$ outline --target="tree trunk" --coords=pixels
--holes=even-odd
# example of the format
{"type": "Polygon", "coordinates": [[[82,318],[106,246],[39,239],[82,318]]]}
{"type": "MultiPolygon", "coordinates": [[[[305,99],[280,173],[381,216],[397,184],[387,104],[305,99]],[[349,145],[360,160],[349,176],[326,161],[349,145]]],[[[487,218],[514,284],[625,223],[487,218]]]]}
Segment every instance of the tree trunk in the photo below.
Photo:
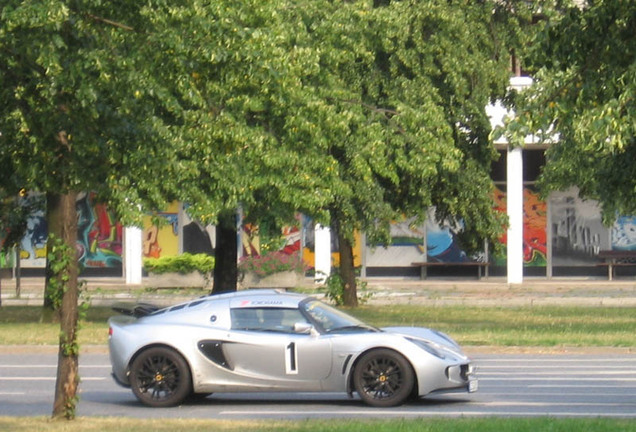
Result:
{"type": "Polygon", "coordinates": [[[77,400],[79,351],[77,343],[78,305],[79,292],[78,285],[78,267],[76,250],[77,234],[77,218],[76,201],[77,193],[71,192],[54,197],[52,202],[58,205],[49,207],[52,213],[59,217],[59,233],[50,229],[58,229],[58,224],[49,224],[49,241],[47,245],[47,253],[51,258],[51,270],[48,290],[51,290],[53,306],[57,308],[60,321],[60,336],[56,385],[52,417],[59,418],[74,419],[77,400]]]}
{"type": "Polygon", "coordinates": [[[346,237],[342,235],[338,228],[337,233],[339,246],[340,262],[339,272],[344,284],[343,301],[345,306],[352,307],[358,307],[358,302],[353,253],[353,247],[350,241],[346,237]]]}
{"type": "Polygon", "coordinates": [[[238,246],[237,237],[236,212],[231,211],[227,211],[220,214],[218,223],[216,226],[216,237],[215,260],[214,274],[212,294],[236,291],[238,274],[237,263],[238,246]]]}
{"type": "MultiPolygon", "coordinates": [[[[61,238],[63,219],[62,221],[61,202],[61,195],[49,192],[46,195],[46,219],[48,234],[54,233],[53,234],[61,238]]],[[[52,275],[51,264],[47,253],[46,262],[44,295],[42,320],[45,322],[50,322],[53,309],[54,309],[52,298],[53,294],[50,290],[52,285],[50,282],[52,275]]]]}

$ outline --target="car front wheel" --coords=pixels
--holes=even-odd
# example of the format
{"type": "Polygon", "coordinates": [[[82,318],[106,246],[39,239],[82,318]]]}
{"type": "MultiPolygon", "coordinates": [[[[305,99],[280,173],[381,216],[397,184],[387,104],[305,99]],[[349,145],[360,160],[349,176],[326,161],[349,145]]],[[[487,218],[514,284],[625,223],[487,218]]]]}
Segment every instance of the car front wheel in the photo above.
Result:
{"type": "Polygon", "coordinates": [[[403,356],[396,352],[388,349],[377,349],[364,354],[356,364],[353,377],[353,385],[360,398],[369,405],[379,407],[387,407],[399,405],[405,402],[411,394],[415,382],[414,373],[409,363],[403,356]]]}
{"type": "Polygon", "coordinates": [[[192,385],[190,369],[182,356],[172,349],[161,347],[154,347],[146,350],[139,354],[132,363],[130,370],[130,380],[132,391],[141,402],[152,407],[165,407],[179,405],[191,392],[192,385]]]}

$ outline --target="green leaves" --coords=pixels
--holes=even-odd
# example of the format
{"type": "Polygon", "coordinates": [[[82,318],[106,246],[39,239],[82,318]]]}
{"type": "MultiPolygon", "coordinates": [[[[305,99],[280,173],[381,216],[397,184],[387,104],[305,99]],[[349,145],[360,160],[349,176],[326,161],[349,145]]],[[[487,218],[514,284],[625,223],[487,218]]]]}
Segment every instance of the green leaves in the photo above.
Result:
{"type": "Polygon", "coordinates": [[[494,153],[488,141],[489,124],[484,108],[490,99],[502,93],[507,81],[506,38],[516,29],[500,12],[501,2],[452,6],[443,1],[416,1],[388,2],[379,8],[369,1],[335,3],[324,0],[252,0],[243,2],[190,0],[137,4],[120,0],[106,3],[95,0],[65,2],[43,0],[27,2],[12,1],[1,10],[0,49],[6,60],[0,66],[0,122],[1,158],[9,160],[28,188],[38,190],[91,189],[110,202],[126,223],[137,223],[142,211],[160,207],[162,201],[177,199],[190,203],[191,215],[213,223],[220,212],[241,207],[252,221],[273,213],[281,221],[302,210],[324,224],[334,217],[350,237],[355,229],[376,231],[401,214],[421,215],[432,205],[466,215],[476,199],[485,205],[490,199],[486,172],[494,153]],[[458,188],[451,187],[463,171],[472,177],[462,185],[473,192],[452,197],[458,188]]]}
{"type": "Polygon", "coordinates": [[[578,186],[582,195],[601,201],[606,219],[611,220],[617,213],[628,214],[636,213],[636,179],[633,164],[636,131],[634,95],[636,91],[636,39],[632,36],[635,25],[635,5],[625,1],[599,1],[583,8],[571,7],[558,14],[553,14],[542,32],[537,34],[528,58],[531,67],[537,70],[532,87],[516,97],[514,106],[518,116],[507,124],[507,136],[515,143],[521,143],[528,133],[535,133],[541,142],[556,143],[547,151],[548,163],[539,182],[545,191],[566,189],[571,186],[578,186]]]}

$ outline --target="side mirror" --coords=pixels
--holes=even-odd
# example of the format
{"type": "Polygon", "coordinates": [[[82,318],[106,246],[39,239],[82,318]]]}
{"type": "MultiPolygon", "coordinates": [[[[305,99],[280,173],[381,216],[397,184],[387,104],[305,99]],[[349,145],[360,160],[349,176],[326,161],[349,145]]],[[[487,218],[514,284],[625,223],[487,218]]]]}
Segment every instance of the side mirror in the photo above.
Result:
{"type": "Polygon", "coordinates": [[[296,324],[295,322],[293,329],[295,333],[304,334],[310,334],[313,329],[313,325],[309,323],[305,322],[297,322],[296,324]]]}

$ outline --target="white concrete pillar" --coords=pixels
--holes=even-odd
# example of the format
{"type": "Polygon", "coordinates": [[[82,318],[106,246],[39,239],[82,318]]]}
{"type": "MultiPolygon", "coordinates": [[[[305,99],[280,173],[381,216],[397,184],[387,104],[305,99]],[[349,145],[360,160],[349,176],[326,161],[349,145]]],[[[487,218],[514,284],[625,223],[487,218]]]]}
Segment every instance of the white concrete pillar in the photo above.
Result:
{"type": "Polygon", "coordinates": [[[316,224],[314,232],[315,256],[314,269],[315,267],[315,282],[320,283],[324,282],[331,272],[331,233],[329,227],[324,227],[318,224],[316,224]]]}
{"type": "Polygon", "coordinates": [[[125,227],[124,234],[124,264],[123,269],[126,284],[142,284],[142,270],[143,264],[142,260],[143,232],[140,228],[134,227],[125,227]]]}
{"type": "Polygon", "coordinates": [[[523,282],[523,164],[522,149],[518,147],[517,148],[509,149],[507,155],[507,213],[509,220],[509,227],[507,233],[507,280],[509,284],[519,284],[523,282]]]}

